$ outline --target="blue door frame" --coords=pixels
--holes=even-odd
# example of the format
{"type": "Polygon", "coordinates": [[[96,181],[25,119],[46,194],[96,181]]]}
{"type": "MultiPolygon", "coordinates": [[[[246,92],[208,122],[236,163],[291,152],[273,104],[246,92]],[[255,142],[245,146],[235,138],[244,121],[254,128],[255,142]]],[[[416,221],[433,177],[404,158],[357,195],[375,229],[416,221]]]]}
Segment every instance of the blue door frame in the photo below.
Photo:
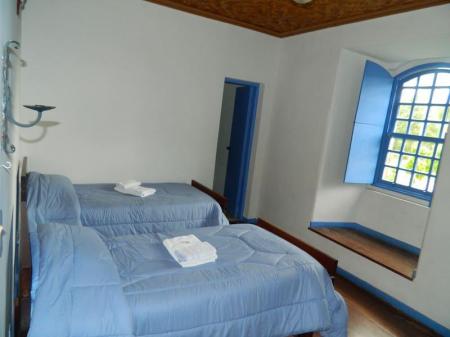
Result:
{"type": "Polygon", "coordinates": [[[240,80],[226,77],[224,83],[229,84],[238,85],[246,88],[249,92],[248,103],[246,111],[247,116],[245,126],[242,131],[242,150],[241,159],[237,165],[236,169],[238,177],[233,183],[236,184],[233,189],[233,202],[230,206],[229,212],[230,210],[236,218],[243,218],[243,216],[245,205],[248,180],[254,133],[256,121],[256,116],[258,105],[260,90],[260,84],[258,83],[240,80]]]}

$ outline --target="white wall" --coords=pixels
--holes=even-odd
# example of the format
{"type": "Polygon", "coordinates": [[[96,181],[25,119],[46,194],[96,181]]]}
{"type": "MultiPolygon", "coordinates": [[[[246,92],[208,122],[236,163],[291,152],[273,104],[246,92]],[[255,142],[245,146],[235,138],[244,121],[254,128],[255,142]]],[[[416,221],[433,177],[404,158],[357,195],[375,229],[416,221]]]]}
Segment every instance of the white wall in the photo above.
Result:
{"type": "MultiPolygon", "coordinates": [[[[38,128],[22,133],[24,153],[30,156],[32,169],[67,174],[76,182],[117,180],[129,175],[144,180],[187,180],[194,178],[212,186],[224,76],[264,83],[264,94],[258,124],[250,197],[250,216],[260,215],[338,258],[342,267],[450,328],[448,313],[450,300],[446,294],[450,272],[444,256],[449,254],[445,207],[449,188],[438,186],[416,280],[411,282],[308,231],[307,227],[316,210],[321,217],[331,209],[344,218],[349,214],[357,218],[368,214],[347,213],[338,205],[340,200],[333,187],[342,170],[341,156],[327,171],[326,164],[332,156],[328,142],[333,139],[342,149],[349,146],[345,134],[334,134],[332,122],[351,131],[351,126],[335,115],[335,83],[342,49],[349,49],[392,63],[401,63],[409,60],[450,55],[450,6],[443,6],[337,27],[280,40],[265,35],[136,0],[100,0],[96,1],[43,0],[30,2],[24,25],[24,54],[30,64],[24,73],[23,102],[55,104],[59,109],[48,113],[47,119],[61,124],[44,129],[38,128]],[[333,197],[323,199],[316,191],[333,197]]],[[[350,187],[344,194],[356,203],[363,197],[372,204],[372,194],[350,187]]],[[[450,168],[450,154],[444,154],[441,176],[450,168]]],[[[357,88],[360,83],[345,79],[349,87],[357,88]]],[[[345,111],[347,118],[355,111],[345,111]]],[[[380,225],[377,220],[371,226],[380,225]]]]}
{"type": "Polygon", "coordinates": [[[340,53],[337,68],[328,120],[324,132],[324,147],[321,154],[321,164],[317,186],[316,198],[312,220],[319,221],[352,221],[353,210],[364,192],[365,186],[358,184],[343,184],[351,136],[356,106],[358,102],[361,81],[367,56],[344,49],[340,53]]]}
{"type": "MultiPolygon", "coordinates": [[[[47,113],[45,120],[60,123],[55,126],[26,130],[21,134],[24,155],[29,155],[32,169],[47,172],[55,172],[67,175],[75,182],[115,181],[128,177],[153,181],[189,181],[194,178],[212,187],[223,89],[225,76],[263,83],[265,90],[260,113],[261,129],[272,106],[277,59],[281,40],[259,33],[177,11],[139,0],[101,0],[95,1],[42,0],[30,2],[24,16],[23,34],[24,56],[29,63],[23,74],[23,103],[56,105],[57,109],[47,113]]],[[[256,170],[250,180],[250,195],[258,195],[262,151],[257,151],[254,158],[256,170]]],[[[266,141],[267,131],[260,130],[257,142],[263,145],[266,141]]],[[[250,197],[250,213],[255,213],[257,199],[250,197]]]]}
{"type": "MultiPolygon", "coordinates": [[[[343,125],[339,118],[345,119],[354,114],[354,110],[345,112],[340,116],[335,116],[334,102],[335,82],[338,75],[338,66],[342,49],[352,50],[393,63],[401,63],[413,59],[444,57],[450,55],[450,6],[446,5],[309,33],[283,40],[279,74],[264,172],[264,188],[261,195],[260,214],[289,231],[338,258],[341,267],[444,325],[450,328],[450,318],[448,311],[450,300],[444,292],[448,293],[449,269],[445,256],[450,255],[450,250],[441,239],[436,239],[440,230],[447,241],[448,225],[444,223],[448,216],[444,207],[437,211],[438,198],[449,198],[449,188],[439,186],[427,226],[428,230],[416,278],[413,283],[307,230],[308,225],[316,210],[322,218],[329,209],[339,216],[370,217],[369,212],[383,212],[394,205],[382,196],[375,201],[373,191],[363,192],[356,187],[347,187],[343,194],[335,194],[333,189],[342,187],[336,181],[342,182],[346,158],[336,157],[327,141],[333,141],[337,147],[348,149],[351,133],[352,123],[343,125]],[[342,197],[355,203],[365,198],[374,207],[363,214],[356,214],[340,209],[342,197]],[[333,134],[333,121],[340,128],[347,128],[347,134],[333,134]],[[317,190],[325,196],[334,195],[328,199],[319,197],[321,204],[316,204],[317,190]]],[[[449,176],[450,155],[444,155],[441,176],[449,176]]],[[[355,77],[343,78],[344,85],[355,88],[360,86],[360,79],[355,83],[355,77]]],[[[416,232],[413,237],[407,238],[409,242],[416,243],[420,240],[416,232]]],[[[374,221],[371,225],[392,226],[396,223],[384,224],[374,221]]],[[[355,100],[355,96],[347,98],[355,100]]]]}
{"type": "Polygon", "coordinates": [[[354,206],[352,210],[352,216],[350,221],[355,222],[379,232],[407,243],[421,249],[425,233],[429,214],[429,207],[416,202],[394,196],[386,192],[366,188],[360,198],[354,206]]]}
{"type": "MultiPolygon", "coordinates": [[[[15,198],[15,173],[17,169],[17,160],[19,153],[18,140],[16,128],[9,126],[9,136],[11,141],[17,148],[15,155],[9,155],[4,152],[3,147],[0,146],[0,165],[6,164],[7,160],[12,163],[12,168],[8,171],[0,166],[0,210],[2,214],[0,220],[0,224],[4,227],[5,231],[0,239],[1,240],[0,261],[0,337],[7,336],[7,332],[10,327],[9,324],[11,320],[11,297],[12,293],[11,286],[12,255],[10,251],[14,247],[10,244],[13,240],[12,229],[11,225],[14,220],[15,198]]],[[[10,40],[20,41],[20,19],[16,14],[16,2],[12,0],[0,0],[0,42],[1,52],[3,52],[4,43],[10,40]]],[[[11,60],[13,66],[10,70],[10,86],[12,90],[13,97],[12,108],[13,113],[17,115],[17,104],[19,100],[18,80],[20,69],[18,59],[12,55],[11,60]]],[[[0,83],[0,97],[3,97],[3,83],[0,83]]],[[[5,121],[0,120],[0,125],[5,121]]]]}

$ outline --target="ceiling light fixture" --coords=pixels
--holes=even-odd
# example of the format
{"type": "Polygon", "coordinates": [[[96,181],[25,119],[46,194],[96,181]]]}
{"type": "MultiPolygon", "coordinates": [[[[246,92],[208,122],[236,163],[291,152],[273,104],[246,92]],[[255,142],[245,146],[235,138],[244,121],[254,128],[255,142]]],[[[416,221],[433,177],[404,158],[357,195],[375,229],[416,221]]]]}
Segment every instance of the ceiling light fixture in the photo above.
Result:
{"type": "Polygon", "coordinates": [[[298,4],[303,4],[301,5],[306,4],[307,4],[311,2],[313,0],[293,0],[294,2],[298,4]]]}

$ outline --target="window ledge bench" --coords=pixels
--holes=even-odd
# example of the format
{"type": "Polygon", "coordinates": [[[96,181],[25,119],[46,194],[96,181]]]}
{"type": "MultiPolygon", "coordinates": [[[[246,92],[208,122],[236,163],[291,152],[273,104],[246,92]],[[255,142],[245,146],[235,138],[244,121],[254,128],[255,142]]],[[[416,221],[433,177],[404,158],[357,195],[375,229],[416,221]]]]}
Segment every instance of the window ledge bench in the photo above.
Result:
{"type": "Polygon", "coordinates": [[[414,280],[420,252],[418,248],[362,226],[355,223],[312,222],[309,229],[314,232],[380,265],[410,280],[414,280]]]}

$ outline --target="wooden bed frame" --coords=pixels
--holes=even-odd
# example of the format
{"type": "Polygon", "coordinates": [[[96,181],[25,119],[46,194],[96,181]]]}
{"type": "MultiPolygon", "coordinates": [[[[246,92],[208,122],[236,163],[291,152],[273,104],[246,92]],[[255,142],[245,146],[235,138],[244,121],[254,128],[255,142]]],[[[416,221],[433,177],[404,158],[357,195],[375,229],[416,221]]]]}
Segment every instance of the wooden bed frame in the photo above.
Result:
{"type": "MultiPolygon", "coordinates": [[[[17,176],[17,190],[18,212],[16,228],[18,235],[18,247],[15,259],[19,266],[19,270],[17,283],[18,285],[17,296],[15,300],[14,337],[26,337],[30,324],[31,298],[30,292],[31,288],[32,272],[31,255],[28,231],[28,222],[26,209],[27,191],[27,158],[24,158],[19,165],[19,170],[17,176]]],[[[258,219],[257,225],[273,233],[290,242],[308,253],[324,266],[332,278],[336,275],[337,261],[319,250],[294,237],[275,226],[261,219],[258,219]]],[[[203,185],[193,180],[191,185],[209,195],[217,201],[224,210],[226,207],[227,199],[203,185]]],[[[313,332],[300,335],[296,337],[313,337],[313,332]]]]}
{"type": "Polygon", "coordinates": [[[227,208],[228,201],[226,197],[212,190],[204,185],[203,185],[195,180],[192,180],[190,185],[201,191],[205,193],[217,201],[220,206],[221,206],[222,210],[226,210],[227,208]]]}
{"type": "Polygon", "coordinates": [[[332,280],[334,280],[337,274],[338,259],[337,260],[323,252],[299,239],[289,234],[281,229],[270,223],[262,219],[258,219],[257,224],[258,226],[267,230],[289,242],[306,252],[317,260],[327,271],[332,280]]]}
{"type": "Polygon", "coordinates": [[[26,199],[27,193],[26,189],[27,183],[27,158],[24,158],[20,164],[17,179],[17,203],[18,211],[16,229],[18,236],[18,244],[15,261],[19,266],[19,273],[17,283],[17,297],[15,301],[14,334],[15,337],[26,337],[27,335],[30,323],[31,299],[30,293],[31,289],[32,271],[31,254],[28,231],[28,222],[26,208],[26,199]]]}

